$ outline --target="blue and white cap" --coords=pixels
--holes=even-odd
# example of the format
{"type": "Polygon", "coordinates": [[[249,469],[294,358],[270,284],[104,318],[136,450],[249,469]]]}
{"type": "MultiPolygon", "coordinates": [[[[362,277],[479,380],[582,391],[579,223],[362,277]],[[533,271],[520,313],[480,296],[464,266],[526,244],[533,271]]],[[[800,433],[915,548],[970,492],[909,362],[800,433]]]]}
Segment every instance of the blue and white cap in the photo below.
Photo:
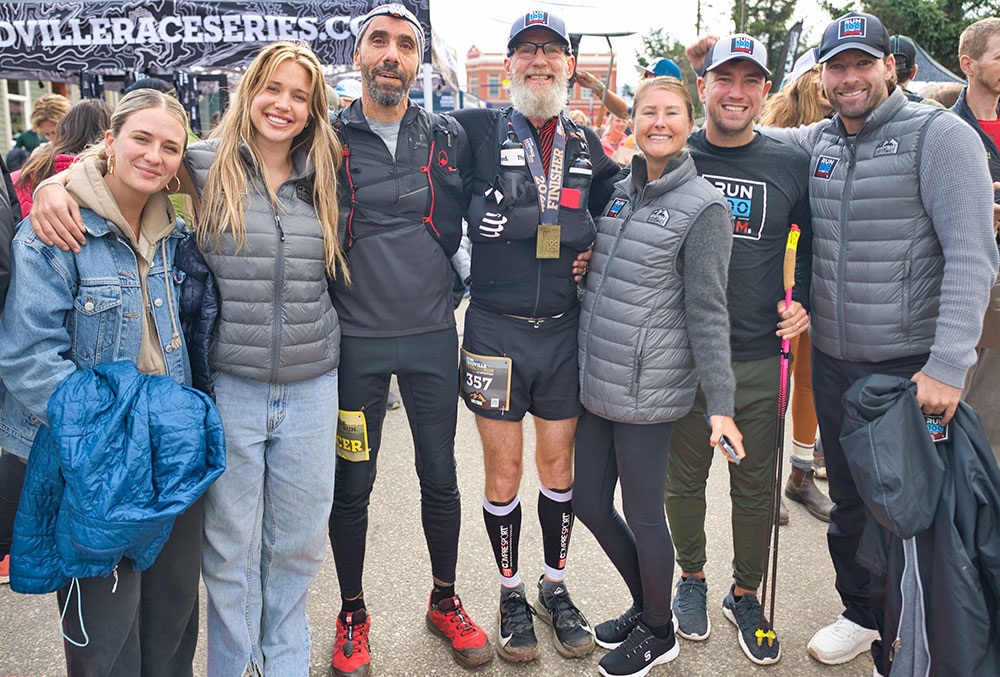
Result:
{"type": "Polygon", "coordinates": [[[767,50],[761,41],[747,34],[739,33],[724,37],[717,41],[707,55],[704,65],[704,72],[707,72],[726,62],[739,59],[749,60],[757,64],[764,72],[767,77],[771,77],[771,72],[767,66],[767,50]]]}
{"type": "Polygon", "coordinates": [[[842,52],[852,49],[857,49],[877,58],[882,58],[891,52],[889,36],[880,20],[873,15],[859,12],[851,12],[836,19],[825,28],[818,52],[818,63],[824,63],[842,52]]]}
{"type": "Polygon", "coordinates": [[[509,51],[517,41],[520,35],[526,31],[538,28],[546,29],[555,34],[558,39],[569,47],[570,41],[563,19],[549,12],[542,10],[534,10],[525,14],[514,21],[511,27],[507,48],[509,51]]]}

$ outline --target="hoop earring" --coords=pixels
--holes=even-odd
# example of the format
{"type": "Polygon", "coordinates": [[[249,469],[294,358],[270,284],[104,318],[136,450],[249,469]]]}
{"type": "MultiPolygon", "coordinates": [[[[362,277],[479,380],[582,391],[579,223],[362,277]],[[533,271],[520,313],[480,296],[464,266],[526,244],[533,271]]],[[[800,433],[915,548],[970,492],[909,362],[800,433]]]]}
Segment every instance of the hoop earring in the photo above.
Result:
{"type": "Polygon", "coordinates": [[[175,174],[172,178],[168,183],[166,187],[169,193],[176,193],[180,191],[181,187],[181,183],[179,177],[175,174]],[[174,180],[178,181],[177,182],[177,187],[173,189],[170,188],[170,182],[174,180]]]}
{"type": "Polygon", "coordinates": [[[107,169],[109,175],[113,175],[114,171],[115,161],[114,156],[107,157],[107,169]]]}

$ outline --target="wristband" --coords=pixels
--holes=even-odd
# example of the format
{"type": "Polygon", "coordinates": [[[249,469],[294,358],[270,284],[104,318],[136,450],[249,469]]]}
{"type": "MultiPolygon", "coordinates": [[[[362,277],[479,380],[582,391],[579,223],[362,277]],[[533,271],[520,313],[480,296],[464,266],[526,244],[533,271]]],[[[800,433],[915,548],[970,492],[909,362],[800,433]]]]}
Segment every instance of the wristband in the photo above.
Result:
{"type": "Polygon", "coordinates": [[[605,88],[604,84],[600,82],[599,81],[597,85],[593,90],[599,97],[602,96],[605,88]]]}
{"type": "Polygon", "coordinates": [[[65,189],[65,185],[58,179],[54,178],[50,178],[43,181],[37,185],[32,194],[32,202],[35,203],[37,195],[40,190],[47,185],[59,185],[65,189]]]}

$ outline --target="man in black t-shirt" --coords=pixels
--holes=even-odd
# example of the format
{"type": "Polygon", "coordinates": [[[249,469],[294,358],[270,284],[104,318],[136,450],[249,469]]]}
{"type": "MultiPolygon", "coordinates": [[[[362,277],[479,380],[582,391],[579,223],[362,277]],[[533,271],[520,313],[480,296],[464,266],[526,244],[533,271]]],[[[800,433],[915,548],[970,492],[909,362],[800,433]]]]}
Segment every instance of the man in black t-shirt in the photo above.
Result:
{"type": "MultiPolygon", "coordinates": [[[[752,127],[770,86],[764,45],[748,35],[738,34],[720,39],[706,61],[706,70],[698,82],[700,98],[708,112],[704,128],[690,137],[689,146],[699,174],[715,185],[727,198],[733,213],[733,242],[727,296],[730,317],[733,370],[736,377],[735,416],[747,455],[739,466],[729,464],[733,516],[734,582],[723,602],[724,615],[738,627],[740,646],[753,663],[770,664],[780,659],[780,643],[756,642],[761,607],[756,595],[766,559],[771,515],[769,511],[777,409],[780,336],[791,337],[806,330],[809,318],[798,300],[785,310],[782,265],[790,224],[798,224],[805,235],[798,248],[803,270],[808,268],[810,220],[806,179],[807,155],[800,150],[760,135],[752,127]]],[[[681,573],[672,604],[680,635],[691,640],[706,640],[711,629],[706,611],[705,489],[713,452],[703,444],[709,431],[704,416],[705,395],[699,390],[692,412],[676,422],[671,440],[666,507],[681,573]]],[[[795,298],[802,298],[809,272],[799,272],[795,298]]]]}

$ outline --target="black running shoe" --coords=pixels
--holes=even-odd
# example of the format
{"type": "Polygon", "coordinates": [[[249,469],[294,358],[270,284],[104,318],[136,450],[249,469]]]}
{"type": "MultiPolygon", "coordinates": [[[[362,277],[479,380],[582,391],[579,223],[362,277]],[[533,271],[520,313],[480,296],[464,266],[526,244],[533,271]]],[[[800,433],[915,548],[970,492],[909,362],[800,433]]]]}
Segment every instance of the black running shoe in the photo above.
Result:
{"type": "MultiPolygon", "coordinates": [[[[780,644],[777,638],[773,636],[769,639],[765,637],[758,642],[757,633],[760,621],[761,607],[756,595],[751,593],[744,594],[737,602],[732,588],[723,601],[723,612],[725,617],[737,626],[739,644],[745,654],[752,662],[762,665],[767,665],[775,663],[780,659],[780,644]]],[[[769,630],[765,619],[763,631],[769,630]]]]}
{"type": "Polygon", "coordinates": [[[595,629],[595,635],[596,643],[604,648],[612,650],[618,647],[635,627],[641,617],[642,609],[634,604],[617,618],[600,623],[595,629]]]}
{"type": "Polygon", "coordinates": [[[664,664],[676,658],[679,652],[679,645],[673,633],[664,638],[657,637],[639,620],[634,629],[616,649],[608,653],[600,660],[598,668],[600,674],[606,677],[643,677],[656,665],[664,664]]]}
{"type": "Polygon", "coordinates": [[[538,657],[539,649],[533,627],[531,616],[536,613],[525,598],[523,585],[505,594],[501,599],[499,613],[499,640],[497,644],[497,650],[501,657],[511,662],[523,662],[532,660],[538,657]]]}
{"type": "Polygon", "coordinates": [[[553,643],[557,651],[565,657],[581,657],[589,654],[594,650],[595,642],[592,629],[584,616],[570,599],[565,583],[561,583],[551,593],[543,588],[544,575],[538,580],[538,603],[535,607],[538,617],[553,627],[553,643]]]}

